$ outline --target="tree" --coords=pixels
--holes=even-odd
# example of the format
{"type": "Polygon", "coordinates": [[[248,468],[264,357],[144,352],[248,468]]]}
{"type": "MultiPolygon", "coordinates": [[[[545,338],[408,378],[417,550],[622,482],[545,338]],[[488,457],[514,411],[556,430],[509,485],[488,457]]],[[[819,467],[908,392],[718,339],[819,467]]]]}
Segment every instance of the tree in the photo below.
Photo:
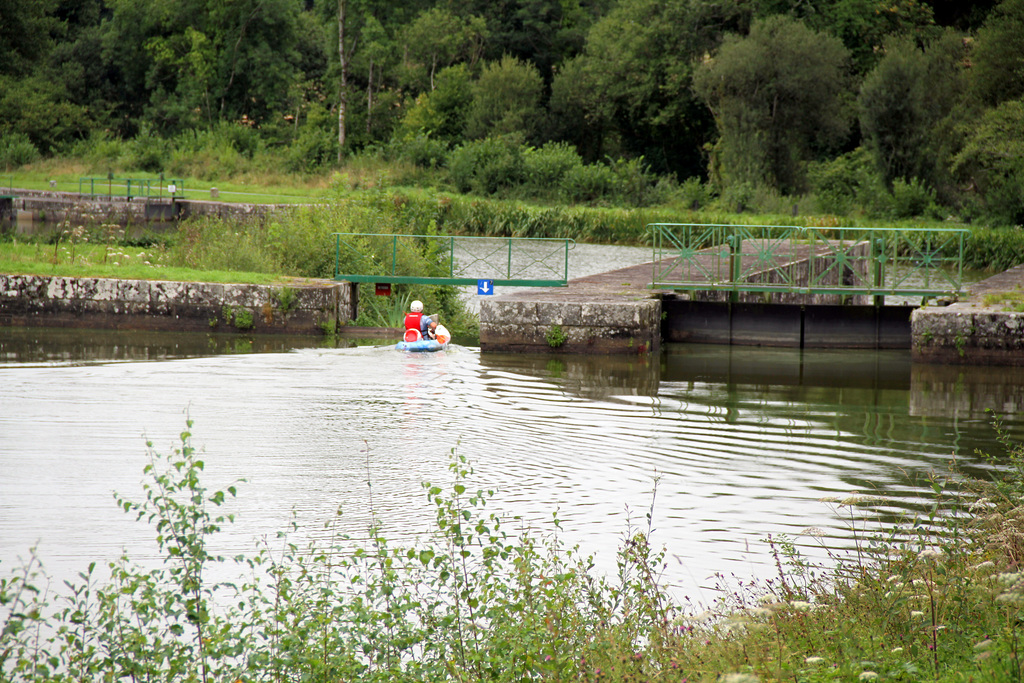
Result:
{"type": "Polygon", "coordinates": [[[982,203],[984,212],[990,221],[1003,225],[1024,225],[1024,100],[1018,99],[1004,102],[984,114],[978,124],[970,133],[963,148],[954,160],[954,168],[959,178],[982,203]]]}
{"type": "Polygon", "coordinates": [[[551,139],[569,142],[578,150],[582,158],[592,163],[604,158],[608,149],[617,147],[617,142],[610,139],[611,120],[614,114],[607,100],[603,97],[582,56],[578,56],[562,63],[557,67],[552,83],[549,105],[550,118],[548,133],[551,139]]]}
{"type": "Polygon", "coordinates": [[[977,98],[986,105],[993,106],[1005,101],[1019,99],[1024,93],[1024,0],[1004,0],[992,11],[983,27],[979,30],[972,60],[973,66],[971,70],[973,90],[977,98]]]}
{"type": "Polygon", "coordinates": [[[422,93],[408,110],[402,122],[402,132],[405,137],[410,138],[422,135],[449,143],[459,142],[464,136],[469,109],[473,101],[473,89],[472,80],[468,67],[464,64],[457,64],[439,71],[435,79],[436,85],[435,89],[429,92],[422,93]]]}
{"type": "Polygon", "coordinates": [[[484,56],[495,61],[506,54],[535,65],[546,83],[550,83],[556,65],[580,53],[585,41],[586,33],[595,21],[607,12],[607,8],[613,4],[610,0],[478,0],[471,5],[473,13],[486,19],[489,35],[484,56]]]}
{"type": "Polygon", "coordinates": [[[846,91],[848,53],[837,38],[811,31],[801,22],[781,15],[754,22],[749,36],[729,35],[715,56],[707,59],[695,75],[694,86],[714,115],[720,137],[714,160],[726,185],[745,182],[768,187],[781,192],[799,192],[804,188],[803,163],[834,148],[846,138],[850,116],[843,98],[846,91]]]}
{"type": "Polygon", "coordinates": [[[113,15],[104,25],[104,57],[122,88],[123,115],[138,120],[142,115],[160,131],[169,133],[199,125],[208,126],[219,120],[242,121],[257,125],[286,108],[289,86],[297,77],[297,29],[299,6],[297,0],[239,0],[228,4],[217,0],[109,0],[113,15]]]}
{"type": "Polygon", "coordinates": [[[473,100],[467,116],[467,135],[472,138],[492,137],[516,133],[521,134],[527,141],[535,141],[541,119],[540,101],[543,88],[543,82],[537,69],[531,64],[524,63],[513,57],[507,56],[498,61],[485,64],[481,74],[473,86],[473,100]]]}
{"type": "Polygon", "coordinates": [[[931,4],[920,0],[759,0],[758,17],[763,18],[781,14],[800,21],[813,30],[830,34],[839,38],[850,52],[854,72],[864,74],[876,65],[881,55],[884,42],[888,36],[910,36],[922,45],[934,39],[940,30],[935,20],[931,4]]]}
{"type": "Polygon", "coordinates": [[[404,60],[407,74],[405,80],[419,92],[435,89],[434,78],[438,70],[459,62],[467,62],[471,67],[481,58],[484,41],[487,37],[486,23],[482,18],[472,15],[462,18],[440,7],[434,7],[422,13],[403,30],[404,60]]]}
{"type": "Polygon", "coordinates": [[[57,5],[57,0],[0,0],[0,74],[25,74],[32,70],[34,62],[45,57],[50,48],[51,31],[56,30],[58,22],[53,15],[57,5]]]}
{"type": "Polygon", "coordinates": [[[964,47],[958,36],[950,33],[924,50],[909,38],[894,38],[887,43],[884,57],[863,82],[858,99],[860,127],[865,144],[870,151],[883,180],[889,188],[897,178],[909,182],[916,178],[936,187],[946,179],[943,167],[948,165],[954,143],[953,126],[954,114],[963,94],[965,77],[963,73],[964,47]]]}
{"type": "Polygon", "coordinates": [[[613,10],[590,29],[580,63],[561,73],[578,75],[586,80],[585,88],[575,89],[564,83],[557,85],[565,95],[573,91],[581,97],[578,104],[588,108],[584,114],[593,125],[604,126],[605,152],[620,152],[635,158],[642,156],[654,171],[688,177],[701,174],[705,169],[703,145],[714,133],[713,119],[691,89],[693,71],[701,56],[715,48],[726,31],[745,30],[753,7],[747,0],[620,0],[613,10]],[[622,150],[607,147],[608,141],[619,141],[622,150]]]}

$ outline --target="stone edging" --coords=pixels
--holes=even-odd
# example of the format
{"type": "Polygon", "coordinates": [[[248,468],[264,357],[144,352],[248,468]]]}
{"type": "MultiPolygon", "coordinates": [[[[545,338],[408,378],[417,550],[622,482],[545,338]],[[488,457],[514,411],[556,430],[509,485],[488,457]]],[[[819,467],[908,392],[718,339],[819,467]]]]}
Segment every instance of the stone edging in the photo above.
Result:
{"type": "Polygon", "coordinates": [[[45,276],[0,274],[0,325],[79,327],[119,329],[308,334],[335,330],[339,323],[352,317],[351,287],[330,281],[280,286],[45,276]]]}

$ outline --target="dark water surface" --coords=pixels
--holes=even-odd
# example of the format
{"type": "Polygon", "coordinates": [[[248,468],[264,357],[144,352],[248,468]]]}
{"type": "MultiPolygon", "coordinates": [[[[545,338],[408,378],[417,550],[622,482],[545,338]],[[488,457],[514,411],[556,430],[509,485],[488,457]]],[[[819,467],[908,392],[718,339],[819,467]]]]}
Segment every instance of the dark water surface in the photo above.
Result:
{"type": "Polygon", "coordinates": [[[405,354],[386,346],[316,347],[308,340],[0,328],[0,571],[9,571],[34,548],[55,577],[69,576],[92,560],[113,560],[123,549],[144,560],[153,558],[152,531],[114,506],[113,490],[140,501],[147,437],[165,454],[175,446],[187,416],[194,420],[194,445],[204,448],[210,489],[246,479],[228,508],[238,519],[218,543],[239,553],[297,521],[312,537],[340,506],[344,531],[363,538],[373,507],[394,545],[414,539],[430,517],[420,482],[447,483],[451,449],[468,457],[475,470],[473,485],[497,490],[492,506],[545,531],[555,511],[563,521],[564,539],[598,555],[598,570],[612,571],[615,552],[630,522],[641,527],[653,502],[654,542],[669,552],[667,575],[679,594],[710,601],[715,572],[742,577],[773,575],[765,537],[784,533],[819,558],[819,543],[842,548],[851,544],[850,526],[819,498],[858,492],[882,497],[885,502],[863,511],[867,527],[890,524],[893,512],[923,510],[930,504],[928,473],[944,472],[954,457],[967,466],[983,467],[975,450],[996,450],[986,408],[997,411],[1017,438],[1023,434],[1024,377],[1020,370],[912,365],[907,352],[766,350],[692,345],[671,347],[650,359],[482,354],[474,347],[458,346],[443,354],[405,354]]]}

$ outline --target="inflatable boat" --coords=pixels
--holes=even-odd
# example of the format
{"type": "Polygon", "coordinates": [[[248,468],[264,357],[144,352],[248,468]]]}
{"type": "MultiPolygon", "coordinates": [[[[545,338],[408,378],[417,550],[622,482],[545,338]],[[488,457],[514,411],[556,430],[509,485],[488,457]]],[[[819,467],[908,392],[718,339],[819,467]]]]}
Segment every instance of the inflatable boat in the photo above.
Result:
{"type": "Polygon", "coordinates": [[[447,345],[441,343],[436,340],[422,339],[410,342],[402,341],[395,344],[395,350],[414,352],[434,352],[444,350],[447,345]]]}
{"type": "Polygon", "coordinates": [[[395,350],[414,352],[434,352],[444,350],[447,346],[447,342],[443,343],[435,339],[423,339],[418,332],[414,330],[406,330],[405,337],[395,345],[395,350]]]}

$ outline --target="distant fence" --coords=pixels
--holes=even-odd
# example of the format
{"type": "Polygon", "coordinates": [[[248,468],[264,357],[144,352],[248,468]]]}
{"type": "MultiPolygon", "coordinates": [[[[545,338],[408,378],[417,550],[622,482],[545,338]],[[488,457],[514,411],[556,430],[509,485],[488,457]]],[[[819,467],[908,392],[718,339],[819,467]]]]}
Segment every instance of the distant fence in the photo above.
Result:
{"type": "Polygon", "coordinates": [[[176,198],[180,199],[185,197],[185,179],[142,178],[86,177],[79,179],[79,194],[87,198],[109,197],[124,197],[130,200],[136,198],[176,198]]]}

